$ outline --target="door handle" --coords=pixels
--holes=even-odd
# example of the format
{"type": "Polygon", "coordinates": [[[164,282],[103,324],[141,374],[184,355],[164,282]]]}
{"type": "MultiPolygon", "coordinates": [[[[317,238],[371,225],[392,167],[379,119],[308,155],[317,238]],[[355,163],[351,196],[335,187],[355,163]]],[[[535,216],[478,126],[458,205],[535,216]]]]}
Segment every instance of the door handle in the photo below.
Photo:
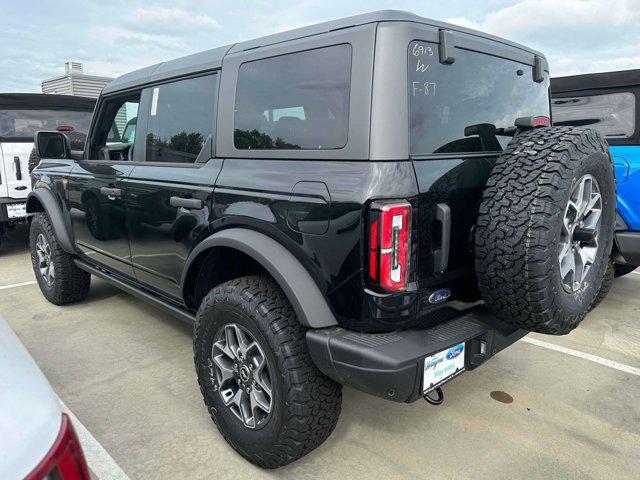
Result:
{"type": "Polygon", "coordinates": [[[170,198],[170,205],[177,208],[180,207],[187,209],[199,210],[203,208],[202,200],[193,198],[186,198],[174,196],[170,198]]]}
{"type": "Polygon", "coordinates": [[[18,156],[14,156],[15,172],[16,176],[16,180],[21,181],[22,179],[22,175],[20,159],[18,156]]]}
{"type": "Polygon", "coordinates": [[[122,190],[118,188],[101,187],[100,189],[100,193],[106,196],[110,198],[108,199],[122,198],[122,190]]]}
{"type": "Polygon", "coordinates": [[[439,248],[437,248],[433,251],[434,269],[437,272],[444,272],[448,266],[451,232],[451,211],[449,206],[443,202],[436,205],[436,219],[441,225],[441,231],[439,248]]]}

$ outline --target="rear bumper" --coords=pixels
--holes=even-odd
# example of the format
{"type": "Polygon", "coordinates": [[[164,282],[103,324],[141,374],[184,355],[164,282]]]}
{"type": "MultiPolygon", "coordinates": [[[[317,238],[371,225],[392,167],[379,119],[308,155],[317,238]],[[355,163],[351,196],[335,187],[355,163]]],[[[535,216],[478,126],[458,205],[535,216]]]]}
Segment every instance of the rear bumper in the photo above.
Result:
{"type": "Polygon", "coordinates": [[[634,231],[617,231],[615,234],[616,243],[620,254],[627,264],[640,266],[640,232],[634,231]]]}
{"type": "Polygon", "coordinates": [[[17,199],[6,197],[0,197],[0,223],[10,222],[17,221],[24,221],[28,217],[22,217],[13,219],[9,219],[7,213],[7,204],[26,204],[26,199],[17,199]]]}
{"type": "Polygon", "coordinates": [[[444,323],[426,329],[400,331],[382,334],[360,333],[337,327],[309,330],[306,337],[311,355],[317,367],[325,374],[339,383],[346,384],[370,394],[398,402],[411,402],[421,397],[423,358],[462,342],[466,342],[465,370],[473,370],[501,350],[523,337],[527,332],[500,322],[483,307],[478,307],[444,323]],[[484,342],[485,353],[481,355],[481,346],[484,342]]]}

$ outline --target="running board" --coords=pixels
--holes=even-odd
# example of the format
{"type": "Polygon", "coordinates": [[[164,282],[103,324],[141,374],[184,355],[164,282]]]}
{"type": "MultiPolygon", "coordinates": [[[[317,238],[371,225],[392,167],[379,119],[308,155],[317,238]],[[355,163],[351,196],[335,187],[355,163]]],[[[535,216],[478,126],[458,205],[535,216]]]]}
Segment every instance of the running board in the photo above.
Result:
{"type": "Polygon", "coordinates": [[[105,271],[95,267],[79,259],[75,259],[74,262],[79,268],[93,275],[142,300],[147,302],[164,311],[192,325],[195,323],[195,316],[188,312],[159,298],[155,295],[143,289],[131,285],[119,279],[105,271]]]}

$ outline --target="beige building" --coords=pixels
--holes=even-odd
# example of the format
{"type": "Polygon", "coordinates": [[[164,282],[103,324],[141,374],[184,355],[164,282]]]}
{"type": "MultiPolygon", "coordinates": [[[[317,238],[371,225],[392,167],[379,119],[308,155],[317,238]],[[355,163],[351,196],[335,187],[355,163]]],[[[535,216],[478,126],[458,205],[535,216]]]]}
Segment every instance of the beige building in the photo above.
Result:
{"type": "MultiPolygon", "coordinates": [[[[69,95],[93,98],[98,98],[103,88],[114,79],[112,77],[108,77],[89,75],[84,74],[83,63],[67,61],[64,65],[65,74],[61,76],[48,79],[42,81],[42,92],[45,94],[54,94],[69,95]]],[[[126,112],[122,111],[117,114],[116,122],[121,133],[127,122],[126,112]]]]}
{"type": "Polygon", "coordinates": [[[104,87],[114,79],[114,78],[98,76],[84,74],[82,63],[76,62],[65,62],[64,67],[65,71],[64,75],[48,79],[42,81],[42,92],[46,94],[60,94],[86,97],[97,98],[104,87]]]}

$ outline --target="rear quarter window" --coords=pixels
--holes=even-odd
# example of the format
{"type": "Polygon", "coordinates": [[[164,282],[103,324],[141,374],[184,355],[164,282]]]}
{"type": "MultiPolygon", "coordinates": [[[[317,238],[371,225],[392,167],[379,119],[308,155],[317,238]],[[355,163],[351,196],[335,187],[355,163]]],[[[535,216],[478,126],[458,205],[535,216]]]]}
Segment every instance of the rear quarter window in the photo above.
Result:
{"type": "Polygon", "coordinates": [[[544,82],[534,83],[532,66],[482,53],[456,48],[454,64],[443,64],[439,62],[439,44],[414,40],[408,47],[408,78],[410,149],[411,155],[493,152],[503,151],[511,137],[498,134],[501,128],[512,127],[517,117],[536,116],[549,116],[549,80],[546,71],[544,82]]]}
{"type": "Polygon", "coordinates": [[[234,123],[234,144],[237,149],[311,149],[315,150],[344,148],[348,138],[351,62],[351,45],[342,44],[248,62],[241,65],[238,74],[234,123]]]}

